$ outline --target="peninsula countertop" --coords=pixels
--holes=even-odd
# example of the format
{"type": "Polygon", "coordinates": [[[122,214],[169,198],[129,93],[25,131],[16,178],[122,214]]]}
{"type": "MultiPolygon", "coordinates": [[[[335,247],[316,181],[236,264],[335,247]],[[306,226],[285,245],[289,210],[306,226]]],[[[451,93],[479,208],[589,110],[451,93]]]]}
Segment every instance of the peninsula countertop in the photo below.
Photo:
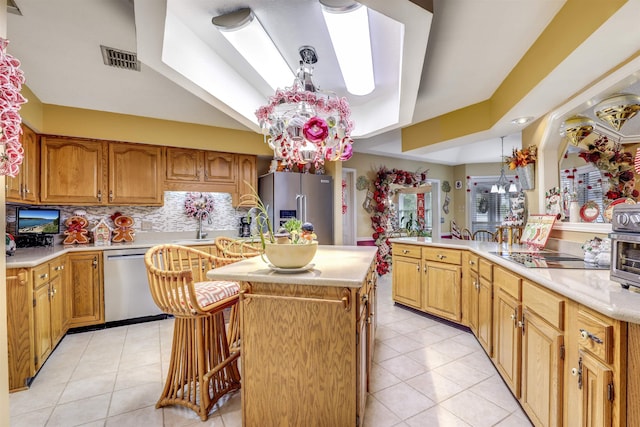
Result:
{"type": "Polygon", "coordinates": [[[640,323],[640,288],[623,289],[619,283],[610,280],[610,270],[572,269],[529,268],[491,253],[499,251],[527,251],[526,246],[516,245],[511,246],[490,242],[444,239],[435,239],[419,237],[404,237],[391,239],[392,243],[410,244],[469,250],[485,258],[494,264],[499,265],[547,288],[612,318],[635,323],[640,323]]]}
{"type": "Polygon", "coordinates": [[[313,267],[306,271],[295,273],[282,273],[274,270],[259,256],[251,258],[229,265],[211,270],[207,274],[208,278],[214,280],[229,280],[245,282],[255,282],[306,285],[359,288],[365,279],[377,251],[377,247],[363,246],[328,246],[320,245],[314,258],[311,263],[313,267]]]}

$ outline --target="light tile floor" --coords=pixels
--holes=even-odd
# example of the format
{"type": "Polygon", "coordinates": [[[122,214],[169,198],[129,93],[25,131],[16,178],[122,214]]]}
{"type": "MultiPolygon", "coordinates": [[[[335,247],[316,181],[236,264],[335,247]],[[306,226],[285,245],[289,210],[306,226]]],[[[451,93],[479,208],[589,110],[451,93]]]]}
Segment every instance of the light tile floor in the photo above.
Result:
{"type": "MultiPolygon", "coordinates": [[[[11,427],[62,426],[119,426],[204,426],[227,427],[241,426],[240,392],[236,392],[214,409],[207,422],[201,422],[194,412],[181,407],[171,407],[155,410],[155,402],[160,394],[169,360],[173,320],[165,320],[147,323],[67,335],[38,374],[29,390],[10,394],[11,427]]],[[[391,299],[390,273],[378,281],[378,325],[370,394],[367,401],[365,427],[405,426],[415,427],[484,426],[519,427],[531,425],[475,338],[468,332],[394,305],[391,299]]]]}

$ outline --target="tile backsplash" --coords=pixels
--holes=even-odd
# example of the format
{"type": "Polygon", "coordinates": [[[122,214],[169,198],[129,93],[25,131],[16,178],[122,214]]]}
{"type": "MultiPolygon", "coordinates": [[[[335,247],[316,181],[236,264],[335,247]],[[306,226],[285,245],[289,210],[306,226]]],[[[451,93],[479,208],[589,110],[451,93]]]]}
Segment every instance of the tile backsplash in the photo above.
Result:
{"type": "MultiPolygon", "coordinates": [[[[134,231],[157,232],[173,232],[196,231],[198,224],[197,219],[187,215],[185,209],[185,203],[187,192],[166,191],[164,195],[164,205],[152,207],[142,206],[38,206],[35,208],[53,208],[61,210],[61,233],[65,230],[64,221],[74,215],[75,211],[81,210],[86,212],[86,217],[89,222],[89,229],[93,228],[103,217],[109,225],[113,226],[110,216],[117,212],[130,216],[134,219],[134,231]]],[[[239,218],[247,214],[247,209],[237,209],[232,206],[231,194],[226,193],[205,193],[213,197],[213,211],[209,218],[203,221],[203,229],[208,231],[227,230],[233,230],[238,228],[239,218]]],[[[15,233],[16,219],[15,205],[7,205],[7,232],[15,233]]]]}

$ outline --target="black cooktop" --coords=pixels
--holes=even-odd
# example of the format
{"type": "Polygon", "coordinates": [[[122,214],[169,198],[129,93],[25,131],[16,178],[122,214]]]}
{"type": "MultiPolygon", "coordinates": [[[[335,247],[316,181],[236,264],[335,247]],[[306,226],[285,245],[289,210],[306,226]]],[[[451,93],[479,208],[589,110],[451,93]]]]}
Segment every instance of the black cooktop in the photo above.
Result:
{"type": "Polygon", "coordinates": [[[498,251],[496,252],[489,252],[512,262],[517,263],[529,268],[543,268],[566,269],[585,269],[606,270],[610,269],[608,265],[600,265],[586,262],[580,257],[569,254],[554,252],[520,252],[498,251]]]}

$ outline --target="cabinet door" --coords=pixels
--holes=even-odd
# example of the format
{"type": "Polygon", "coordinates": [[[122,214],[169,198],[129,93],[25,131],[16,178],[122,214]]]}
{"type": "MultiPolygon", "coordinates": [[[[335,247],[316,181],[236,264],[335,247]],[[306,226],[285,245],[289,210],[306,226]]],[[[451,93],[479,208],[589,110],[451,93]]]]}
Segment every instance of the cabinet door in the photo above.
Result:
{"type": "Polygon", "coordinates": [[[520,398],[520,379],[521,357],[521,329],[517,326],[520,319],[520,303],[508,293],[498,286],[495,291],[494,304],[494,332],[493,336],[494,344],[493,353],[494,363],[505,382],[509,387],[516,398],[520,398]]]}
{"type": "Polygon", "coordinates": [[[560,359],[564,339],[563,334],[551,326],[538,316],[524,308],[523,313],[522,370],[522,392],[521,403],[534,424],[553,427],[562,425],[563,374],[564,360],[560,359]]]}
{"type": "Polygon", "coordinates": [[[105,158],[104,146],[102,142],[53,137],[42,137],[41,144],[41,172],[40,201],[44,204],[59,204],[98,205],[106,203],[104,172],[105,158]]]}
{"type": "Polygon", "coordinates": [[[202,177],[200,173],[203,155],[202,151],[192,149],[176,148],[170,147],[166,149],[166,170],[165,175],[167,180],[185,182],[196,183],[201,181],[202,177]]]}
{"type": "MultiPolygon", "coordinates": [[[[580,411],[581,421],[579,425],[586,427],[608,427],[612,426],[612,399],[613,395],[611,389],[613,381],[613,373],[611,369],[599,361],[593,356],[587,352],[581,350],[579,353],[579,385],[581,388],[581,406],[580,411]]],[[[635,404],[634,401],[629,404],[635,404]]]]}
{"type": "Polygon", "coordinates": [[[61,276],[57,276],[50,281],[49,290],[50,294],[51,326],[51,333],[52,347],[54,347],[64,334],[65,320],[65,307],[63,283],[61,276]]]}
{"type": "Polygon", "coordinates": [[[102,276],[102,253],[97,252],[87,252],[68,254],[68,275],[70,283],[71,293],[70,297],[71,303],[71,316],[69,326],[74,327],[92,325],[104,323],[103,291],[102,276]]]}
{"type": "Polygon", "coordinates": [[[493,286],[491,281],[480,276],[479,282],[477,299],[477,314],[478,318],[477,331],[476,337],[490,358],[492,355],[492,338],[493,332],[492,328],[493,322],[493,286]]]}
{"type": "Polygon", "coordinates": [[[411,306],[419,309],[421,305],[421,278],[420,265],[421,263],[419,259],[402,257],[393,257],[393,267],[392,272],[393,276],[392,285],[392,295],[394,301],[411,306]]]}
{"type": "Polygon", "coordinates": [[[7,201],[24,202],[37,203],[39,169],[37,137],[36,133],[23,124],[22,129],[21,143],[24,151],[24,157],[17,177],[6,177],[6,195],[7,201]]]}
{"type": "Polygon", "coordinates": [[[33,347],[32,343],[33,331],[33,292],[30,272],[25,269],[7,269],[6,274],[6,289],[8,358],[9,390],[14,391],[25,389],[27,379],[35,374],[33,347]]]}
{"type": "Polygon", "coordinates": [[[251,187],[256,191],[258,190],[257,185],[256,156],[252,155],[238,155],[238,193],[240,196],[252,194],[251,187]]]}
{"type": "Polygon", "coordinates": [[[228,183],[231,184],[236,184],[237,170],[238,168],[236,155],[232,153],[226,153],[206,151],[204,155],[204,182],[228,183]]]}
{"type": "Polygon", "coordinates": [[[52,348],[51,330],[50,287],[47,283],[34,290],[34,299],[35,303],[34,310],[34,334],[35,340],[34,344],[35,354],[35,366],[36,370],[40,368],[50,353],[52,348]]]}
{"type": "Polygon", "coordinates": [[[449,264],[426,262],[425,263],[425,278],[426,282],[425,291],[423,294],[423,308],[427,311],[453,321],[459,322],[461,318],[461,267],[449,264]]]}
{"type": "Polygon", "coordinates": [[[118,205],[162,205],[163,190],[162,147],[152,146],[139,144],[109,143],[109,188],[108,203],[118,205]]]}
{"type": "Polygon", "coordinates": [[[357,356],[356,365],[356,399],[357,405],[356,409],[359,419],[364,419],[367,396],[368,378],[367,372],[368,336],[367,324],[368,326],[368,309],[366,309],[358,321],[357,326],[356,352],[357,356]]]}
{"type": "Polygon", "coordinates": [[[478,337],[478,322],[479,300],[479,295],[480,285],[478,273],[470,270],[468,277],[466,278],[468,293],[469,302],[468,305],[468,325],[475,337],[478,337]]]}

